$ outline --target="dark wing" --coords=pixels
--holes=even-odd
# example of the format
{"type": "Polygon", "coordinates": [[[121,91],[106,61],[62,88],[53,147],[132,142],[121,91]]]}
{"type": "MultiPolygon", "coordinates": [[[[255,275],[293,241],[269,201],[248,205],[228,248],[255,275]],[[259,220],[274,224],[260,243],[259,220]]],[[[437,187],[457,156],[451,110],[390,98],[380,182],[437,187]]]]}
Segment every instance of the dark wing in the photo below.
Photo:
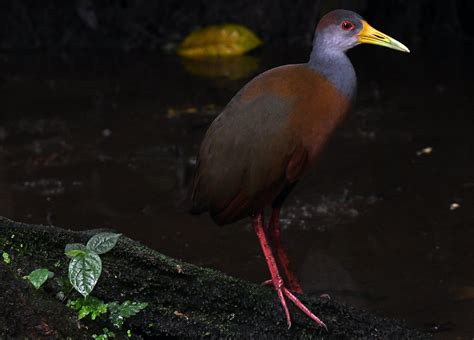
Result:
{"type": "Polygon", "coordinates": [[[286,171],[295,150],[298,155],[292,170],[297,170],[305,158],[289,128],[289,119],[293,106],[292,98],[278,96],[270,91],[260,95],[254,93],[249,96],[247,92],[256,91],[251,82],[239,92],[210,126],[201,145],[192,193],[193,211],[196,213],[208,210],[218,224],[231,223],[261,209],[272,201],[281,190],[287,180],[286,171]]]}

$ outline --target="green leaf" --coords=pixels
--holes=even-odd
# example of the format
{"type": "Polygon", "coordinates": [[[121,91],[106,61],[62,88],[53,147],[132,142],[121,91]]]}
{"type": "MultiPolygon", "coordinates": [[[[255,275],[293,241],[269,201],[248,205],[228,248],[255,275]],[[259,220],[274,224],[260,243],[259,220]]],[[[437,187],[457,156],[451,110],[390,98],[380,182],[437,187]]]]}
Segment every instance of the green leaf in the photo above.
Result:
{"type": "Polygon", "coordinates": [[[101,274],[102,269],[102,265],[100,257],[94,252],[89,251],[81,255],[76,256],[72,258],[69,264],[68,276],[71,283],[76,290],[85,297],[88,296],[95,286],[101,274]]]}
{"type": "Polygon", "coordinates": [[[99,315],[107,313],[108,305],[101,300],[91,296],[86,297],[88,298],[80,298],[68,302],[68,306],[78,311],[78,319],[82,319],[89,315],[92,320],[95,320],[99,315]]]}
{"type": "Polygon", "coordinates": [[[249,29],[243,25],[235,24],[223,24],[210,26],[193,32],[187,36],[185,40],[179,46],[177,51],[179,55],[191,58],[199,58],[213,56],[234,56],[243,54],[261,45],[262,41],[249,29]]]}
{"type": "Polygon", "coordinates": [[[98,340],[105,340],[113,338],[115,338],[115,333],[111,331],[106,328],[104,328],[102,329],[103,333],[99,335],[93,334],[92,337],[93,339],[98,340]]]}
{"type": "Polygon", "coordinates": [[[37,289],[38,289],[45,283],[48,278],[52,278],[54,274],[47,269],[45,268],[40,268],[33,271],[27,276],[26,277],[31,284],[37,289]]]}
{"type": "Polygon", "coordinates": [[[72,258],[78,256],[85,255],[86,253],[85,251],[76,249],[72,249],[74,250],[69,250],[69,251],[65,253],[68,257],[72,258]]]}
{"type": "Polygon", "coordinates": [[[121,234],[111,233],[106,232],[104,233],[100,233],[95,235],[90,238],[86,245],[88,249],[93,251],[99,254],[103,254],[109,251],[116,245],[117,241],[121,234]]]}
{"type": "Polygon", "coordinates": [[[4,263],[9,264],[11,263],[11,259],[10,255],[6,252],[2,252],[2,256],[3,260],[4,263]]]}
{"type": "Polygon", "coordinates": [[[65,248],[65,254],[69,257],[71,258],[76,256],[83,255],[86,251],[87,253],[87,248],[85,245],[78,243],[73,243],[71,244],[67,244],[65,248]]]}
{"type": "Polygon", "coordinates": [[[109,309],[110,313],[109,318],[110,320],[116,327],[121,328],[123,324],[125,319],[135,315],[139,312],[147,307],[149,303],[132,302],[127,300],[121,304],[115,302],[109,303],[109,309]]]}

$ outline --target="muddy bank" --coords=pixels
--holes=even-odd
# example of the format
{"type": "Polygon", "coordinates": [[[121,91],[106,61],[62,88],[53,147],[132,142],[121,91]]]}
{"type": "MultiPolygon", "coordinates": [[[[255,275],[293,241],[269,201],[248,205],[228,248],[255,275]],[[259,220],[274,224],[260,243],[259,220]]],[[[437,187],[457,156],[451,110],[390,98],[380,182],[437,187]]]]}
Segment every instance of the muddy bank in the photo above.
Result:
{"type": "MultiPolygon", "coordinates": [[[[103,256],[103,273],[92,295],[107,301],[118,301],[131,300],[148,302],[150,306],[125,323],[125,329],[130,329],[135,336],[149,337],[153,336],[230,337],[255,337],[264,335],[269,338],[301,337],[364,338],[428,338],[428,335],[406,328],[402,322],[383,318],[339,304],[335,301],[322,301],[316,296],[306,296],[301,299],[325,321],[328,327],[328,333],[317,328],[297,311],[293,310],[294,324],[291,330],[287,330],[284,316],[271,289],[237,279],[213,270],[202,268],[167,257],[122,235],[115,249],[103,256]]],[[[0,249],[10,254],[11,260],[10,264],[1,263],[0,302],[2,309],[0,316],[0,337],[49,336],[83,336],[97,334],[98,329],[105,327],[113,329],[105,320],[77,322],[71,310],[57,300],[55,280],[49,280],[38,292],[20,277],[39,267],[45,267],[55,272],[57,278],[65,278],[68,260],[63,253],[65,244],[75,242],[84,242],[98,230],[75,232],[54,227],[23,224],[0,218],[0,249]]]]}

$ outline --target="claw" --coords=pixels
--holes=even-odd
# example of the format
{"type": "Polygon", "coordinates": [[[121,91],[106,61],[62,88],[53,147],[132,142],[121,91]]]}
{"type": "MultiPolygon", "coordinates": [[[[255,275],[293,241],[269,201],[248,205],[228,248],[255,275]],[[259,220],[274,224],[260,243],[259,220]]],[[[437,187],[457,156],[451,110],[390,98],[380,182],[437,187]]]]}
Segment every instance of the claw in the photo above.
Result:
{"type": "Polygon", "coordinates": [[[306,307],[299,299],[290,292],[287,288],[283,287],[284,294],[302,311],[309,317],[313,320],[321,327],[325,328],[326,332],[327,330],[327,326],[306,307]]]}

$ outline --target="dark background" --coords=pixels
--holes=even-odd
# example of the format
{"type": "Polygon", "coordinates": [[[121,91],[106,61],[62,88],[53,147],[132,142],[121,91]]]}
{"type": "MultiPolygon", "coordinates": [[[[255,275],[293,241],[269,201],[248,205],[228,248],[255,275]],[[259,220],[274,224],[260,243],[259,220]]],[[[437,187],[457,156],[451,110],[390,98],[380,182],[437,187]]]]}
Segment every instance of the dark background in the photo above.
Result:
{"type": "Polygon", "coordinates": [[[473,15],[474,3],[468,0],[449,1],[435,0],[389,0],[385,1],[369,0],[343,0],[335,1],[302,0],[290,1],[254,0],[226,1],[213,0],[175,1],[171,0],[153,1],[138,0],[100,1],[83,0],[69,1],[2,0],[0,4],[0,47],[7,50],[32,49],[50,49],[55,50],[89,48],[129,50],[133,49],[156,50],[178,41],[186,34],[197,27],[216,23],[237,22],[247,25],[256,32],[268,43],[310,43],[317,19],[323,13],[335,8],[343,8],[356,10],[368,20],[380,20],[389,31],[397,31],[400,37],[409,44],[419,41],[432,42],[435,37],[454,37],[464,39],[472,39],[474,35],[473,15]]]}
{"type": "Polygon", "coordinates": [[[334,299],[387,316],[406,320],[410,326],[434,333],[441,339],[471,339],[473,335],[474,295],[474,106],[474,1],[394,0],[314,1],[304,0],[164,1],[136,0],[124,1],[0,0],[0,215],[22,222],[49,224],[76,229],[111,227],[165,254],[256,282],[269,278],[254,232],[247,220],[219,229],[207,216],[191,217],[181,207],[191,177],[198,148],[208,126],[236,92],[255,75],[275,66],[308,61],[313,32],[320,16],[333,8],[355,9],[374,27],[404,43],[412,52],[407,54],[375,46],[360,46],[348,52],[358,74],[358,101],[344,126],[337,132],[318,165],[292,193],[282,211],[283,239],[296,273],[307,294],[329,293],[334,299]],[[247,25],[262,38],[265,44],[243,57],[202,62],[182,59],[175,54],[176,45],[194,28],[231,21],[247,25]]]}

